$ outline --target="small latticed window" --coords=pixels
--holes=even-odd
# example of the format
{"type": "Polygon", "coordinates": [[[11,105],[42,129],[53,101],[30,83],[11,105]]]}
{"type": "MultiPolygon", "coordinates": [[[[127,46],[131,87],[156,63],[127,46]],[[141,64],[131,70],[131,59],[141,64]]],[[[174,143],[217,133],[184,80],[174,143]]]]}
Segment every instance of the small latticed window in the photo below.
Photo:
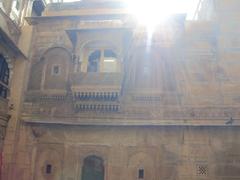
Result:
{"type": "Polygon", "coordinates": [[[196,165],[196,174],[199,176],[207,176],[208,174],[208,166],[205,164],[200,164],[196,165]]]}
{"type": "Polygon", "coordinates": [[[46,170],[45,173],[47,174],[51,174],[52,172],[52,165],[51,164],[47,164],[46,166],[46,170]]]}
{"type": "Polygon", "coordinates": [[[52,75],[60,75],[60,65],[53,65],[52,70],[52,75]]]}
{"type": "Polygon", "coordinates": [[[138,179],[144,179],[144,169],[139,169],[138,172],[138,179]]]}

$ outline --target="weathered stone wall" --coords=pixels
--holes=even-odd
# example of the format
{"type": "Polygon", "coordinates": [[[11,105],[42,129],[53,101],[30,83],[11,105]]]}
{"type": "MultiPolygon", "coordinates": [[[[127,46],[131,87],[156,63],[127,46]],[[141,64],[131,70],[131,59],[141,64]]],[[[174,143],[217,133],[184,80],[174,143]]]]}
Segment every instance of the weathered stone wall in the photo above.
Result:
{"type": "MultiPolygon", "coordinates": [[[[43,92],[48,93],[52,90],[66,90],[66,83],[70,84],[71,75],[76,71],[83,72],[87,72],[89,49],[93,48],[97,48],[97,46],[85,48],[90,43],[96,43],[98,46],[98,42],[109,43],[106,47],[114,49],[119,58],[119,64],[121,64],[124,55],[122,50],[124,50],[122,30],[112,30],[108,29],[96,31],[96,30],[91,31],[88,30],[77,33],[75,38],[77,38],[72,41],[78,41],[74,43],[70,41],[71,37],[72,36],[68,37],[67,30],[70,30],[76,28],[81,25],[81,29],[89,25],[82,23],[82,21],[75,19],[62,19],[57,18],[56,20],[45,20],[39,21],[35,28],[33,36],[33,44],[32,51],[33,55],[32,60],[31,74],[28,86],[29,91],[37,91],[41,90],[43,92]],[[54,64],[59,65],[61,70],[60,76],[52,76],[51,69],[54,64]],[[55,49],[60,49],[59,52],[55,49]]],[[[95,23],[89,23],[93,25],[99,24],[97,22],[95,23]]],[[[100,49],[105,46],[99,46],[100,49]]],[[[103,68],[102,64],[99,66],[103,68]]]]}
{"type": "MultiPolygon", "coordinates": [[[[71,100],[59,106],[53,103],[35,101],[24,106],[24,114],[28,116],[28,120],[32,118],[41,121],[49,121],[48,116],[54,116],[50,121],[76,123],[89,123],[88,118],[99,119],[103,122],[108,118],[112,118],[112,122],[120,123],[125,120],[138,124],[139,119],[152,120],[143,123],[178,124],[196,124],[223,125],[231,118],[235,119],[234,124],[239,124],[240,111],[239,88],[239,75],[238,70],[240,66],[238,61],[239,53],[236,47],[233,51],[225,51],[231,49],[227,38],[220,33],[219,28],[217,22],[182,22],[174,21],[166,25],[161,25],[153,35],[149,45],[146,30],[131,28],[132,36],[126,36],[123,30],[115,27],[103,29],[109,22],[101,21],[101,26],[97,21],[90,22],[75,18],[45,18],[37,21],[33,35],[32,60],[32,66],[26,99],[31,102],[30,96],[39,99],[46,96],[51,99],[61,95],[71,100]],[[75,72],[86,72],[87,66],[87,57],[83,47],[89,43],[104,41],[112,43],[112,47],[119,53],[122,65],[123,81],[113,80],[114,76],[110,75],[112,84],[104,84],[108,78],[104,78],[103,74],[99,73],[99,79],[89,76],[75,72]],[[119,101],[120,108],[119,113],[112,114],[91,112],[92,113],[76,113],[72,107],[73,97],[75,87],[91,92],[99,91],[110,92],[116,87],[122,91],[119,101]],[[59,76],[52,76],[51,72],[53,64],[60,64],[63,73],[59,76]],[[78,84],[73,84],[72,78],[78,76],[80,80],[78,84]],[[62,48],[61,53],[51,51],[55,48],[62,48]],[[39,114],[45,118],[38,119],[39,114]],[[89,82],[83,85],[84,80],[89,82]],[[63,111],[62,107],[69,111],[63,111]],[[69,120],[65,121],[66,115],[69,120]],[[92,84],[96,85],[94,89],[92,84]],[[34,110],[31,113],[30,108],[34,110]],[[95,28],[99,25],[99,29],[95,28]]],[[[99,45],[104,47],[104,44],[95,43],[95,46],[99,45]]],[[[122,29],[126,28],[122,23],[122,29]]]]}
{"type": "MultiPolygon", "coordinates": [[[[145,179],[158,180],[166,179],[191,180],[207,179],[212,180],[235,180],[240,178],[240,161],[239,124],[240,112],[239,75],[238,70],[240,66],[237,34],[238,27],[235,21],[229,21],[227,26],[222,21],[208,22],[188,22],[178,25],[182,28],[160,26],[157,33],[153,35],[152,45],[147,44],[146,30],[130,28],[133,33],[127,42],[119,28],[125,25],[121,23],[117,29],[114,23],[104,22],[85,22],[77,17],[45,17],[33,19],[34,29],[32,45],[32,64],[28,89],[24,97],[22,90],[16,91],[18,105],[13,114],[16,121],[12,122],[5,148],[6,149],[4,170],[6,179],[33,180],[57,180],[61,179],[74,180],[81,180],[81,170],[84,158],[91,155],[99,156],[104,160],[105,172],[105,180],[137,179],[138,168],[145,168],[145,179]],[[81,48],[90,41],[101,40],[113,41],[113,45],[122,56],[125,68],[123,82],[115,81],[121,88],[121,96],[117,101],[121,107],[119,111],[115,112],[92,110],[92,101],[85,102],[91,110],[77,113],[74,109],[74,104],[77,100],[73,98],[72,83],[67,72],[75,74],[74,70],[86,72],[87,62],[81,48]],[[64,68],[62,76],[51,77],[52,66],[56,63],[64,68]],[[46,168],[48,164],[52,164],[52,174],[46,174],[46,168]],[[114,33],[104,33],[100,28],[114,29],[114,33]],[[63,50],[48,54],[53,48],[59,48],[63,50]],[[25,98],[23,106],[20,104],[22,96],[25,98]],[[20,127],[18,119],[22,119],[20,127]],[[78,58],[83,61],[77,63],[78,58]]],[[[85,79],[89,84],[79,83],[79,89],[83,88],[93,90],[87,85],[97,83],[98,87],[109,92],[112,88],[111,84],[102,84],[97,78],[110,79],[99,73],[99,77],[89,76],[85,79]]],[[[49,15],[66,15],[66,10],[53,11],[49,15]]],[[[27,68],[23,66],[19,71],[22,76],[27,68]]],[[[18,87],[17,76],[14,87],[18,87]]],[[[74,75],[85,76],[83,72],[74,75]]],[[[88,15],[94,12],[88,11],[88,15]]]]}
{"type": "Polygon", "coordinates": [[[80,127],[51,125],[49,126],[28,126],[28,141],[27,145],[30,149],[27,159],[31,162],[31,168],[33,179],[39,180],[48,179],[69,179],[74,180],[81,179],[81,169],[83,165],[83,159],[90,155],[94,155],[100,157],[104,160],[105,172],[105,179],[137,179],[138,168],[143,168],[145,172],[145,178],[154,180],[171,179],[177,179],[181,180],[186,179],[191,180],[206,179],[213,180],[226,179],[231,180],[240,178],[239,170],[240,168],[240,145],[238,140],[240,137],[239,129],[232,127],[221,127],[217,128],[213,127],[120,127],[80,127]],[[47,164],[51,164],[53,168],[52,174],[46,175],[45,170],[47,164]]]}

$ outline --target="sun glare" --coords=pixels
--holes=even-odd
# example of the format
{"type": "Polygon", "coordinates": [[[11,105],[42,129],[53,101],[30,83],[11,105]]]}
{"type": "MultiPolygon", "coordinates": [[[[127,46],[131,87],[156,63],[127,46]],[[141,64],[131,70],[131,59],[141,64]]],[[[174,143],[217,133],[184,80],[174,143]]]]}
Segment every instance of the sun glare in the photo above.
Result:
{"type": "Polygon", "coordinates": [[[171,9],[168,6],[170,5],[167,3],[164,4],[165,8],[163,8],[163,5],[159,2],[161,1],[151,0],[144,0],[140,1],[134,0],[130,0],[128,3],[128,9],[130,13],[134,16],[140,25],[145,25],[150,28],[151,27],[152,28],[157,24],[164,21],[169,14],[169,12],[167,12],[171,9]]]}
{"type": "Polygon", "coordinates": [[[196,7],[196,2],[199,0],[126,0],[128,7],[128,11],[135,17],[138,22],[139,25],[143,25],[147,27],[149,31],[153,31],[155,27],[159,24],[164,22],[168,17],[174,14],[181,13],[185,13],[189,16],[191,16],[192,12],[196,7]]]}

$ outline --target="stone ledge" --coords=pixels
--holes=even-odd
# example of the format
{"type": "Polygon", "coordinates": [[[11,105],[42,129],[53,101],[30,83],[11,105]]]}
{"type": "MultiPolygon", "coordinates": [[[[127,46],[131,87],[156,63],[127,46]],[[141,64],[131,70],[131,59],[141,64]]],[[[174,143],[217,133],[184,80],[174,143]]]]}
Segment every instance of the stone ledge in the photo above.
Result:
{"type": "Polygon", "coordinates": [[[236,127],[240,126],[240,120],[235,120],[230,124],[226,122],[227,121],[223,119],[215,120],[163,120],[165,119],[160,120],[154,119],[156,120],[150,120],[122,119],[92,119],[90,120],[86,118],[85,119],[81,118],[62,118],[62,120],[58,118],[36,118],[28,116],[24,116],[26,117],[22,117],[23,122],[31,124],[44,124],[69,125],[90,126],[203,126],[230,127],[236,127]]]}

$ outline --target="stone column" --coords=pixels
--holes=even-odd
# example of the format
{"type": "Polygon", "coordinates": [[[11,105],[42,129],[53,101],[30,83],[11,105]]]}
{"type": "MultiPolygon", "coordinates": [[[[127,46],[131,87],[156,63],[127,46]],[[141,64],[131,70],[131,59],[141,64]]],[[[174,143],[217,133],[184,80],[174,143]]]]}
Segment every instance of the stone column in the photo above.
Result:
{"type": "Polygon", "coordinates": [[[4,144],[4,148],[3,152],[4,156],[3,163],[4,164],[3,171],[3,179],[5,180],[9,180],[13,179],[15,171],[14,172],[15,167],[17,151],[17,147],[19,138],[20,124],[20,119],[19,119],[22,106],[23,93],[25,82],[25,76],[27,65],[27,61],[23,59],[19,59],[19,60],[14,61],[14,73],[11,78],[11,95],[9,100],[10,104],[13,104],[13,108],[11,112],[11,118],[9,121],[5,139],[4,144]]]}
{"type": "Polygon", "coordinates": [[[101,50],[100,48],[101,54],[99,62],[99,72],[103,72],[104,68],[104,49],[102,48],[101,50]]]}
{"type": "Polygon", "coordinates": [[[79,171],[81,171],[81,166],[82,166],[80,162],[79,163],[78,153],[78,148],[76,148],[73,144],[69,144],[67,143],[63,146],[65,146],[65,150],[63,170],[63,178],[67,180],[80,180],[82,179],[78,177],[79,171]]]}

